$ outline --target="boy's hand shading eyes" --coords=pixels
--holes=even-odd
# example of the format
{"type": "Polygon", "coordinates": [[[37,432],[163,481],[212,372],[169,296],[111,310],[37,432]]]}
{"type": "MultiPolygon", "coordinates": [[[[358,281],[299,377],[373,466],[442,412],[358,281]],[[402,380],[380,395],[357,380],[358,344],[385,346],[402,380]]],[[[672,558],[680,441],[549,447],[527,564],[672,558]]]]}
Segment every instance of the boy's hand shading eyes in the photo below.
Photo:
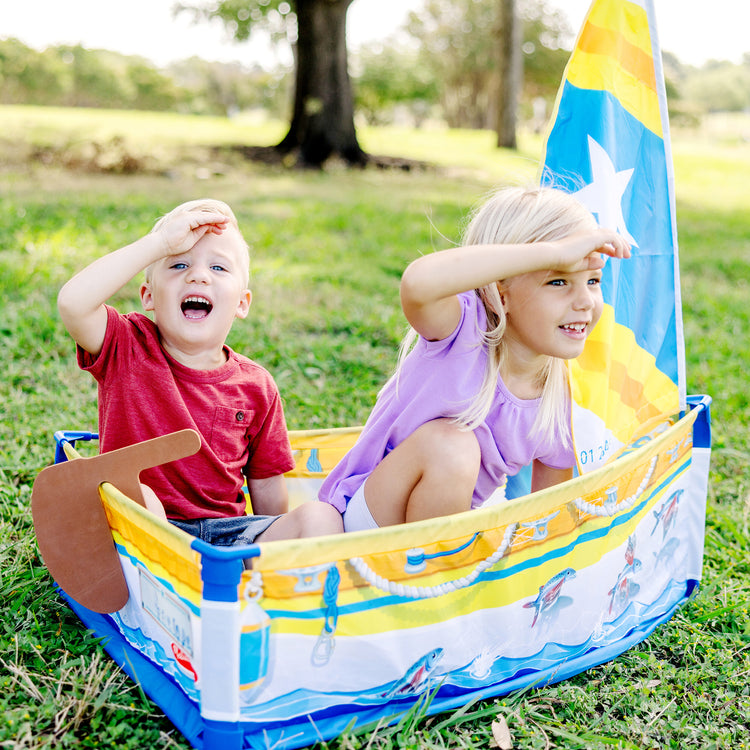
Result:
{"type": "Polygon", "coordinates": [[[176,215],[159,229],[159,234],[165,246],[165,255],[177,255],[188,251],[206,234],[221,234],[229,224],[229,218],[219,213],[205,212],[187,212],[176,215]]]}

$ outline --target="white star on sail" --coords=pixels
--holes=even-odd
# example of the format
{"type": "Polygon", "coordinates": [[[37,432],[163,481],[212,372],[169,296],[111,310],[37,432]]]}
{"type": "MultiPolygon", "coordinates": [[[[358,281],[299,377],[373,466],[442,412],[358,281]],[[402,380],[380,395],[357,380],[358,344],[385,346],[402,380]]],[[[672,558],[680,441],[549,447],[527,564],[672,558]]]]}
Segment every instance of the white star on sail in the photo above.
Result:
{"type": "Polygon", "coordinates": [[[627,229],[622,209],[622,198],[635,169],[630,169],[617,172],[612,161],[607,153],[592,137],[588,135],[589,152],[592,171],[592,182],[574,194],[576,198],[592,212],[597,215],[600,226],[614,229],[633,245],[638,245],[627,229]]]}

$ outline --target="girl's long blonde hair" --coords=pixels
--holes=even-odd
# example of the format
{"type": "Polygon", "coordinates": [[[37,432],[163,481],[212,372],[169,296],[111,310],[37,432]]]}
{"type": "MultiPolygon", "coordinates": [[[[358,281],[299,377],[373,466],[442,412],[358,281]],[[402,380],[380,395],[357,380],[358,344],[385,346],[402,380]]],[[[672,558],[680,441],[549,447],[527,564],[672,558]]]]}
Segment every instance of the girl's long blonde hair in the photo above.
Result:
{"type": "MultiPolygon", "coordinates": [[[[470,216],[461,245],[496,244],[527,244],[561,239],[574,233],[597,227],[592,214],[570,195],[554,188],[504,188],[496,192],[470,216]]],[[[484,421],[491,407],[506,354],[506,347],[503,339],[506,326],[506,318],[501,298],[501,287],[505,279],[474,290],[482,302],[487,316],[487,330],[480,333],[488,349],[487,365],[481,387],[472,402],[461,412],[455,416],[455,421],[468,430],[474,429],[484,421]]],[[[569,389],[566,361],[555,357],[550,357],[539,375],[542,402],[530,437],[545,436],[559,439],[570,445],[569,408],[569,389]]],[[[412,328],[402,343],[399,358],[400,365],[417,337],[416,333],[412,328]]]]}

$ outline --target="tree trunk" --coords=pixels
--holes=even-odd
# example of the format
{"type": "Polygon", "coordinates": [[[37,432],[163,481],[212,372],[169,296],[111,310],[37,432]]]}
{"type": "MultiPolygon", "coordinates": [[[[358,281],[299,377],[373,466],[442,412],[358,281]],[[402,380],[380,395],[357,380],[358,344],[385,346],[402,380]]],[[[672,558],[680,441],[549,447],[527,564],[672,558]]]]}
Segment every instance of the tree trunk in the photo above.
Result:
{"type": "Polygon", "coordinates": [[[346,14],[352,0],[298,0],[295,4],[298,23],[295,90],[293,113],[289,131],[277,148],[284,153],[298,152],[299,162],[312,166],[321,166],[331,155],[339,155],[351,164],[365,165],[367,157],[358,144],[354,123],[353,95],[348,70],[346,39],[346,14]]]}
{"type": "Polygon", "coordinates": [[[517,149],[516,133],[517,111],[522,78],[521,25],[516,10],[516,0],[498,0],[500,9],[497,36],[499,55],[499,95],[497,101],[497,146],[505,148],[517,149]]]}

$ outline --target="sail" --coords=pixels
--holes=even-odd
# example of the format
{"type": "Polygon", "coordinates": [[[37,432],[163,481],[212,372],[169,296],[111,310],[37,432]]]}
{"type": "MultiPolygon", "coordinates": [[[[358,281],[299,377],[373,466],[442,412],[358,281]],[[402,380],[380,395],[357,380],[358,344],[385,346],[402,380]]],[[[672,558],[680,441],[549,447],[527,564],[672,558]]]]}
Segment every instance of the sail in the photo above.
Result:
{"type": "Polygon", "coordinates": [[[607,260],[602,281],[604,311],[581,356],[571,364],[573,407],[573,429],[580,471],[586,472],[598,467],[639,438],[661,428],[671,416],[685,410],[685,374],[673,177],[665,87],[652,0],[594,0],[582,27],[564,75],[545,149],[541,183],[571,192],[594,214],[600,225],[615,229],[633,245],[630,260],[607,260]]]}

